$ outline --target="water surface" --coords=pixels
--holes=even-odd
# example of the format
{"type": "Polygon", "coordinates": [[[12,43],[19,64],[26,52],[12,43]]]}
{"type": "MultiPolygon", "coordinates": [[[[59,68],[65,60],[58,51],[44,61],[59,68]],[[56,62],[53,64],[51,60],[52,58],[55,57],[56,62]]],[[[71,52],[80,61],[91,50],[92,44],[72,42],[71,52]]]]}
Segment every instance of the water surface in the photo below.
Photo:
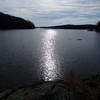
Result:
{"type": "Polygon", "coordinates": [[[68,73],[72,70],[76,72],[79,76],[83,76],[100,73],[100,60],[99,62],[100,54],[100,34],[94,32],[83,30],[64,30],[40,29],[36,29],[34,30],[12,30],[0,31],[0,87],[14,86],[14,85],[22,83],[26,83],[43,79],[43,80],[48,81],[59,79],[65,79],[68,73]]]}

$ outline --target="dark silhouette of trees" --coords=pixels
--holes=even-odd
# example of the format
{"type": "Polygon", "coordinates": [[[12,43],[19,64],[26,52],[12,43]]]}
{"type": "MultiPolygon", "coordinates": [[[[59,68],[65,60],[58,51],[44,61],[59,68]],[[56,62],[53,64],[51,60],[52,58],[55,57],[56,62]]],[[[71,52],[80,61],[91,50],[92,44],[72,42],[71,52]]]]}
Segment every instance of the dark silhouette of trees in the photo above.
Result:
{"type": "Polygon", "coordinates": [[[98,32],[100,32],[100,20],[98,23],[97,21],[96,30],[98,32]]]}
{"type": "Polygon", "coordinates": [[[35,25],[29,21],[27,21],[21,18],[13,16],[6,14],[4,14],[0,12],[0,29],[34,29],[35,27],[35,25]]]}
{"type": "Polygon", "coordinates": [[[100,28],[100,20],[97,24],[100,28]]]}

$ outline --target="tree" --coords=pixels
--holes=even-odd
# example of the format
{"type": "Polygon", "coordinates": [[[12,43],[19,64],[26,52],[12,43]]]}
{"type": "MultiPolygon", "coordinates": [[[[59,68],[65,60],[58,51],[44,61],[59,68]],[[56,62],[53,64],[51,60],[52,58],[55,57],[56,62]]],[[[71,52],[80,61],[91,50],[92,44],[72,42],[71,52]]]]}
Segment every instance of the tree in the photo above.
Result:
{"type": "Polygon", "coordinates": [[[35,27],[35,26],[32,22],[25,20],[25,19],[14,16],[6,14],[0,12],[0,29],[34,29],[35,27]]]}
{"type": "Polygon", "coordinates": [[[96,31],[99,32],[100,32],[100,21],[98,21],[96,27],[96,31]]]}
{"type": "Polygon", "coordinates": [[[97,26],[99,26],[100,28],[100,20],[98,23],[97,21],[97,26]]]}

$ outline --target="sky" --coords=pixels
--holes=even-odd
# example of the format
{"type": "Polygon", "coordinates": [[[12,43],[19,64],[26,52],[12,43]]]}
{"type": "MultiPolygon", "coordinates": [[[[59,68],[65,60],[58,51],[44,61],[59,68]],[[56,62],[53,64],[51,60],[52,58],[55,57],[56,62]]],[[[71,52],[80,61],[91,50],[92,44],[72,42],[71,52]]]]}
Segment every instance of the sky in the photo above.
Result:
{"type": "Polygon", "coordinates": [[[0,12],[2,12],[16,16],[24,18],[31,21],[37,26],[51,26],[67,24],[96,24],[100,19],[100,0],[0,0],[0,12]]]}

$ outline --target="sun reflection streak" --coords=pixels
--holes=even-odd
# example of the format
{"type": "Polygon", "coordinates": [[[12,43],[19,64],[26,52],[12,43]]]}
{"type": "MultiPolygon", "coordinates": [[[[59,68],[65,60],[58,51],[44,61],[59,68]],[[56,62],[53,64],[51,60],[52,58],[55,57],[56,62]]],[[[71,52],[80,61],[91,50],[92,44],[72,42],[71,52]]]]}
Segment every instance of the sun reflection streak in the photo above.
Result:
{"type": "Polygon", "coordinates": [[[57,60],[56,56],[54,52],[55,52],[55,43],[56,35],[57,35],[56,31],[52,30],[49,30],[45,32],[42,42],[42,52],[41,65],[42,77],[43,77],[45,81],[49,81],[54,80],[56,79],[57,75],[59,72],[57,70],[57,60]]]}

